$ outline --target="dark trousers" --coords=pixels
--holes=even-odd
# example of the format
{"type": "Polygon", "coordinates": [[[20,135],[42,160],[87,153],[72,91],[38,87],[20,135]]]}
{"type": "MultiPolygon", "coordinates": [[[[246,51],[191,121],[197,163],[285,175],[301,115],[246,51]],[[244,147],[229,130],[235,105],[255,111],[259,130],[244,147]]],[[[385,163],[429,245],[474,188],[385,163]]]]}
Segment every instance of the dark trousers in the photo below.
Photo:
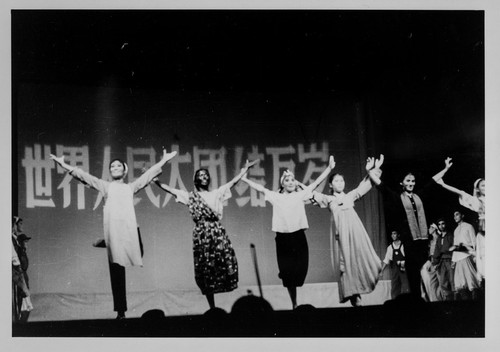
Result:
{"type": "Polygon", "coordinates": [[[409,288],[408,287],[408,280],[407,276],[406,271],[401,271],[397,264],[391,261],[390,271],[391,269],[391,298],[393,299],[403,293],[407,293],[409,288]]]}
{"type": "MultiPolygon", "coordinates": [[[[126,288],[126,282],[125,267],[118,264],[109,262],[110,275],[112,292],[114,305],[114,311],[121,312],[127,311],[126,288]]],[[[141,256],[144,254],[144,250],[141,235],[139,227],[138,230],[138,234],[141,256]]]]}
{"type": "Polygon", "coordinates": [[[127,311],[126,290],[126,286],[125,267],[118,264],[109,262],[110,276],[114,307],[114,311],[121,312],[127,311]]]}
{"type": "Polygon", "coordinates": [[[441,290],[445,300],[453,300],[453,292],[455,291],[454,282],[454,273],[451,264],[451,258],[444,258],[446,259],[441,259],[437,269],[438,273],[438,279],[441,290]]]}
{"type": "Polygon", "coordinates": [[[428,240],[413,240],[406,244],[405,245],[406,270],[410,289],[410,292],[420,297],[421,293],[421,281],[420,270],[427,260],[428,256],[428,240]]]}
{"type": "Polygon", "coordinates": [[[304,283],[307,274],[309,257],[308,254],[308,245],[304,230],[300,230],[293,233],[277,233],[275,240],[276,242],[277,257],[279,272],[279,276],[282,280],[284,287],[301,287],[304,283]]]}

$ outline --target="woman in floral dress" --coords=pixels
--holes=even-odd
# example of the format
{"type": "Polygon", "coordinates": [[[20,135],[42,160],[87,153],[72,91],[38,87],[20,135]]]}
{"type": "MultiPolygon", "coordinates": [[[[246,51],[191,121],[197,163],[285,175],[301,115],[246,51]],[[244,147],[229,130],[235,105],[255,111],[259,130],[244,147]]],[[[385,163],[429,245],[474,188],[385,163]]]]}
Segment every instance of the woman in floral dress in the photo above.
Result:
{"type": "Polygon", "coordinates": [[[194,179],[195,190],[189,192],[173,188],[156,180],[155,181],[158,186],[175,197],[176,201],[187,206],[194,222],[193,237],[193,251],[195,280],[203,295],[205,295],[210,308],[215,308],[214,294],[233,291],[237,287],[238,279],[238,265],[234,250],[224,228],[221,223],[223,212],[223,203],[232,196],[231,189],[256,162],[251,163],[247,162],[245,166],[238,175],[229,182],[214,190],[209,191],[210,175],[207,169],[200,169],[195,172],[194,179]]]}

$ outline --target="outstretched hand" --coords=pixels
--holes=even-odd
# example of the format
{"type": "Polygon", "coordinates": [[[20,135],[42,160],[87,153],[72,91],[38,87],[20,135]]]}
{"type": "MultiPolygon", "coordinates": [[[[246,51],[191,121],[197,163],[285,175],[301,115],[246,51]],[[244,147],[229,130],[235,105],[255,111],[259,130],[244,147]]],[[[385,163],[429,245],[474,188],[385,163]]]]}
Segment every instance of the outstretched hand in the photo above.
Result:
{"type": "Polygon", "coordinates": [[[329,165],[327,165],[331,168],[329,169],[334,169],[336,164],[334,160],[334,158],[335,157],[331,156],[329,158],[329,165]]]}
{"type": "Polygon", "coordinates": [[[366,170],[369,171],[373,168],[375,163],[375,159],[372,157],[368,157],[367,160],[366,166],[366,170]]]}
{"type": "Polygon", "coordinates": [[[53,160],[59,164],[63,164],[65,161],[65,156],[63,155],[59,157],[56,156],[52,154],[50,154],[50,159],[53,160]]]}
{"type": "Polygon", "coordinates": [[[163,154],[162,161],[164,161],[166,162],[170,160],[177,155],[177,151],[174,151],[168,154],[166,149],[163,149],[163,154]]]}
{"type": "Polygon", "coordinates": [[[382,154],[380,154],[379,158],[375,160],[375,168],[379,169],[382,165],[384,161],[384,155],[382,154]]]}
{"type": "Polygon", "coordinates": [[[260,162],[260,159],[256,159],[256,160],[249,162],[247,158],[244,168],[247,170],[253,166],[260,162]]]}
{"type": "Polygon", "coordinates": [[[449,157],[445,159],[445,168],[448,169],[453,165],[452,160],[453,159],[449,157]]]}

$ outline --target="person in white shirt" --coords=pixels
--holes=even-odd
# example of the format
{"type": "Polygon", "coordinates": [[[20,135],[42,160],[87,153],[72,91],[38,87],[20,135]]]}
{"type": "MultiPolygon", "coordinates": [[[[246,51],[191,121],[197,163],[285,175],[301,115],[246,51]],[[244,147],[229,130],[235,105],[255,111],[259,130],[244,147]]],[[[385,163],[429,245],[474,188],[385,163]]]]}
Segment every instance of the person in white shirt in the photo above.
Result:
{"type": "Polygon", "coordinates": [[[478,280],[476,266],[474,261],[475,257],[475,246],[476,242],[475,235],[475,231],[471,224],[463,221],[463,214],[459,211],[454,211],[454,219],[457,224],[454,234],[453,246],[450,247],[450,251],[453,251],[452,258],[452,262],[454,265],[454,283],[456,294],[455,293],[456,298],[467,299],[471,296],[472,292],[479,288],[480,284],[478,280]]]}
{"type": "Polygon", "coordinates": [[[476,263],[478,276],[478,280],[481,282],[482,288],[484,288],[485,272],[485,192],[485,178],[479,178],[474,182],[472,195],[466,192],[449,185],[444,182],[443,177],[453,164],[452,159],[448,157],[445,160],[445,167],[443,170],[433,177],[434,181],[449,191],[458,195],[460,204],[465,207],[476,212],[478,215],[478,220],[477,224],[478,232],[476,238],[476,263]]]}
{"type": "Polygon", "coordinates": [[[316,180],[307,186],[300,185],[292,172],[286,170],[280,178],[280,183],[281,187],[279,191],[272,191],[255,182],[250,180],[245,176],[241,179],[257,191],[264,193],[266,200],[273,206],[272,225],[272,231],[276,232],[276,247],[279,272],[279,276],[283,282],[283,286],[287,288],[292,304],[294,310],[297,306],[297,287],[301,287],[304,283],[308,268],[308,246],[305,234],[305,230],[309,227],[305,210],[305,203],[310,201],[312,197],[312,192],[324,180],[335,166],[334,156],[330,156],[328,166],[316,180]]]}

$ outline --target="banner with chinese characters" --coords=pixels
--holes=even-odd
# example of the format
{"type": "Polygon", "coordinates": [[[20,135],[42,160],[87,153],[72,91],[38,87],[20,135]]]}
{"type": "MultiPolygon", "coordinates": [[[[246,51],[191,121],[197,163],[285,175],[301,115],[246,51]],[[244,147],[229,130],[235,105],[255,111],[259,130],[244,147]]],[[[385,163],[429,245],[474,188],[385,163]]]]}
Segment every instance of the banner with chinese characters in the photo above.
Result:
{"type": "MultiPolygon", "coordinates": [[[[19,85],[17,89],[14,120],[17,166],[13,176],[18,213],[25,221],[25,230],[32,239],[28,244],[30,284],[33,293],[97,293],[110,291],[106,251],[92,246],[93,241],[103,236],[102,208],[105,201],[99,193],[76,181],[49,158],[49,154],[64,155],[68,164],[79,167],[97,177],[109,180],[109,162],[117,157],[127,162],[129,168],[126,183],[140,176],[144,170],[161,159],[162,148],[178,151],[177,156],[164,166],[160,181],[178,189],[193,190],[193,172],[202,166],[210,171],[212,189],[232,180],[247,160],[261,159],[260,163],[249,171],[249,177],[269,189],[278,190],[281,173],[286,169],[293,171],[300,182],[307,184],[316,179],[327,165],[329,155],[334,155],[337,165],[334,171],[344,174],[347,191],[355,188],[364,176],[369,132],[365,127],[363,114],[355,100],[348,97],[297,97],[251,93],[181,93],[97,87],[19,85]]],[[[136,194],[135,206],[145,251],[143,268],[135,267],[127,271],[127,290],[144,292],[166,289],[195,289],[191,239],[193,224],[186,206],[176,202],[172,196],[153,184],[136,194]]],[[[250,251],[251,242],[256,246],[262,284],[279,284],[274,237],[271,227],[272,208],[262,195],[240,182],[232,190],[232,196],[224,208],[223,224],[235,249],[239,265],[240,285],[256,285],[256,279],[250,251]]],[[[308,204],[306,208],[310,228],[306,231],[309,247],[309,269],[306,283],[331,282],[338,279],[333,273],[330,250],[330,212],[308,204]]],[[[372,191],[355,206],[373,241],[376,251],[381,255],[385,248],[376,190],[372,191]]],[[[329,193],[329,186],[323,182],[316,191],[329,193]]]]}

